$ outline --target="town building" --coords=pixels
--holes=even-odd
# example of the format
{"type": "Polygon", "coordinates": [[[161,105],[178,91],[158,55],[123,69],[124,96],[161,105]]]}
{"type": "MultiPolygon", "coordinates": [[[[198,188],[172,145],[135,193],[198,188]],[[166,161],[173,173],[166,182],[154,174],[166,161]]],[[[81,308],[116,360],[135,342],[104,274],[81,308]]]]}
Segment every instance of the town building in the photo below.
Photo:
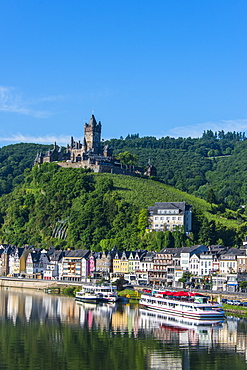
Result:
{"type": "Polygon", "coordinates": [[[20,260],[21,256],[24,251],[24,248],[19,248],[15,247],[12,251],[9,256],[9,275],[15,277],[19,276],[20,274],[20,260]]]}
{"type": "Polygon", "coordinates": [[[156,202],[154,206],[148,206],[149,226],[149,230],[160,231],[174,231],[178,228],[188,234],[188,233],[192,231],[192,206],[188,205],[184,202],[156,202]]]}
{"type": "Polygon", "coordinates": [[[55,280],[59,279],[59,261],[64,257],[65,253],[64,251],[58,250],[53,250],[53,252],[48,254],[49,258],[49,262],[43,272],[43,279],[48,280],[55,280]]]}
{"type": "Polygon", "coordinates": [[[192,254],[189,260],[189,272],[194,275],[197,276],[199,275],[200,263],[200,254],[195,253],[193,254],[192,254]]]}
{"type": "Polygon", "coordinates": [[[4,244],[1,249],[2,253],[1,254],[1,259],[0,270],[1,276],[8,276],[9,274],[9,260],[11,253],[13,253],[15,249],[15,247],[13,246],[4,244]]]}
{"type": "Polygon", "coordinates": [[[124,252],[116,252],[116,253],[113,259],[113,275],[117,276],[117,277],[129,272],[129,263],[128,259],[130,252],[126,251],[122,251],[124,252]]]}
{"type": "Polygon", "coordinates": [[[208,246],[208,250],[201,253],[199,257],[200,259],[198,274],[200,276],[206,276],[214,272],[219,272],[220,270],[220,261],[219,259],[221,255],[225,253],[227,249],[224,246],[220,245],[211,245],[213,246],[208,246]]]}
{"type": "Polygon", "coordinates": [[[197,245],[195,246],[182,248],[180,256],[181,261],[180,265],[183,270],[186,271],[190,272],[190,259],[192,255],[196,254],[200,255],[203,251],[204,252],[208,250],[208,247],[204,245],[197,245]]]}
{"type": "Polygon", "coordinates": [[[90,250],[84,250],[78,249],[80,250],[73,250],[67,251],[65,256],[62,259],[62,263],[61,280],[78,281],[86,281],[88,274],[87,266],[88,266],[87,262],[87,258],[88,258],[90,254],[90,250]]]}
{"type": "Polygon", "coordinates": [[[31,278],[38,278],[42,279],[44,270],[46,270],[49,260],[46,249],[37,250],[39,249],[33,249],[31,250],[30,250],[28,255],[26,259],[26,277],[31,278]]]}
{"type": "Polygon", "coordinates": [[[144,271],[147,272],[153,270],[153,268],[155,252],[150,251],[145,253],[141,256],[140,265],[140,271],[144,271]]]}
{"type": "Polygon", "coordinates": [[[237,257],[239,256],[243,256],[245,255],[245,251],[237,248],[230,248],[219,256],[220,266],[220,273],[222,274],[237,273],[238,266],[237,261],[238,261],[237,257]]]}
{"type": "Polygon", "coordinates": [[[247,249],[244,249],[244,252],[246,253],[237,256],[237,269],[238,273],[247,273],[247,249]]]}

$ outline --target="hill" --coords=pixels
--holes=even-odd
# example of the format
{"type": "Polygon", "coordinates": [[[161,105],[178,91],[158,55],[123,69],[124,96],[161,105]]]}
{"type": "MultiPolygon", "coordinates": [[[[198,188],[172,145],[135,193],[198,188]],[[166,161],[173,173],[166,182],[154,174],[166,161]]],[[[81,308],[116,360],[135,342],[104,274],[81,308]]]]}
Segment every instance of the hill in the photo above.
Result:
{"type": "MultiPolygon", "coordinates": [[[[138,165],[145,168],[149,160],[157,169],[157,177],[166,184],[210,202],[216,203],[221,211],[227,208],[237,211],[240,206],[247,204],[247,189],[246,185],[247,175],[247,141],[244,133],[218,131],[214,133],[209,130],[204,132],[201,138],[176,138],[167,137],[158,139],[152,136],[140,138],[138,134],[128,136],[124,139],[113,139],[106,142],[113,150],[115,156],[122,152],[128,151],[138,157],[138,165]]],[[[24,180],[24,172],[26,168],[31,168],[37,152],[44,152],[51,147],[35,144],[25,144],[21,143],[0,148],[0,196],[8,193],[24,180]]]]}
{"type": "Polygon", "coordinates": [[[39,144],[25,143],[20,143],[18,144],[10,145],[0,148],[0,196],[8,193],[12,191],[15,186],[21,183],[24,179],[24,173],[26,168],[31,168],[34,162],[35,157],[38,152],[45,151],[51,148],[51,146],[43,145],[39,144]]]}
{"type": "Polygon", "coordinates": [[[224,214],[219,213],[217,205],[211,204],[186,193],[177,190],[172,187],[150,179],[136,178],[121,175],[99,174],[92,173],[88,170],[68,168],[64,169],[53,163],[45,163],[41,166],[36,166],[30,171],[26,170],[24,182],[16,187],[10,194],[4,195],[0,198],[0,241],[18,245],[30,244],[46,246],[54,245],[61,247],[86,248],[96,250],[109,249],[116,245],[119,249],[124,248],[157,249],[167,246],[189,245],[198,243],[213,244],[220,242],[230,246],[238,243],[245,232],[245,215],[226,210],[224,214]],[[143,210],[157,201],[185,201],[193,205],[193,234],[188,238],[178,231],[172,233],[168,232],[146,233],[147,215],[143,210]]]}
{"type": "Polygon", "coordinates": [[[134,135],[129,135],[124,139],[112,139],[107,142],[114,150],[114,156],[121,152],[128,151],[138,156],[139,160],[138,165],[145,166],[150,158],[152,164],[157,168],[157,175],[163,182],[176,188],[194,195],[203,199],[208,200],[213,189],[215,198],[215,202],[233,210],[237,210],[239,206],[247,203],[246,173],[247,165],[247,141],[244,133],[228,132],[221,131],[214,133],[210,130],[204,132],[201,138],[174,138],[168,137],[157,139],[154,137],[146,137],[140,138],[138,134],[134,135]]]}

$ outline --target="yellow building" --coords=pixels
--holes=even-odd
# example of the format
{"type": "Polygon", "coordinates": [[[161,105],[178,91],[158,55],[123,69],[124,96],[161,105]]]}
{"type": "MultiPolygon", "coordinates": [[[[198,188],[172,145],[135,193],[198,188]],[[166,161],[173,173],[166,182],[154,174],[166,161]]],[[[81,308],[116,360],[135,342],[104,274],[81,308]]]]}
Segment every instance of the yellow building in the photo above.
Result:
{"type": "Polygon", "coordinates": [[[128,253],[124,251],[125,252],[117,252],[113,260],[113,274],[118,274],[116,275],[128,273],[129,271],[129,264],[127,255],[128,253]]]}

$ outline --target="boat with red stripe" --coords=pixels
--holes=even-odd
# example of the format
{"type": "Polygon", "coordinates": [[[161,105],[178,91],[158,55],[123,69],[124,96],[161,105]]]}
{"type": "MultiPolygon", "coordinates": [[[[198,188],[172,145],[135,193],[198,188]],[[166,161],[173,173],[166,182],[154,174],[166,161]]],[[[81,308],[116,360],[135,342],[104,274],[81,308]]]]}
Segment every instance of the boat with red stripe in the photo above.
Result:
{"type": "Polygon", "coordinates": [[[146,293],[142,294],[141,298],[140,303],[144,307],[163,312],[167,312],[171,315],[181,315],[182,317],[186,317],[201,320],[223,320],[225,315],[223,310],[222,305],[216,302],[210,302],[209,297],[206,296],[199,293],[180,291],[175,292],[171,291],[152,290],[150,293],[146,293]]]}

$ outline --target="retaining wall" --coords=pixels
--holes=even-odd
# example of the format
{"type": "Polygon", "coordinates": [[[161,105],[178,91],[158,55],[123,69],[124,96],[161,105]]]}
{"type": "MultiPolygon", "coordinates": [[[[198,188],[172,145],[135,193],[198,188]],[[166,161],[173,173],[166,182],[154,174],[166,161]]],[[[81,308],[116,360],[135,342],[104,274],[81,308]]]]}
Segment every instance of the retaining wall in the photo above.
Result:
{"type": "Polygon", "coordinates": [[[79,286],[83,283],[71,282],[61,282],[45,280],[25,279],[16,279],[10,278],[12,279],[4,278],[0,278],[0,287],[13,287],[18,288],[39,289],[56,288],[61,288],[69,286],[79,286]]]}

